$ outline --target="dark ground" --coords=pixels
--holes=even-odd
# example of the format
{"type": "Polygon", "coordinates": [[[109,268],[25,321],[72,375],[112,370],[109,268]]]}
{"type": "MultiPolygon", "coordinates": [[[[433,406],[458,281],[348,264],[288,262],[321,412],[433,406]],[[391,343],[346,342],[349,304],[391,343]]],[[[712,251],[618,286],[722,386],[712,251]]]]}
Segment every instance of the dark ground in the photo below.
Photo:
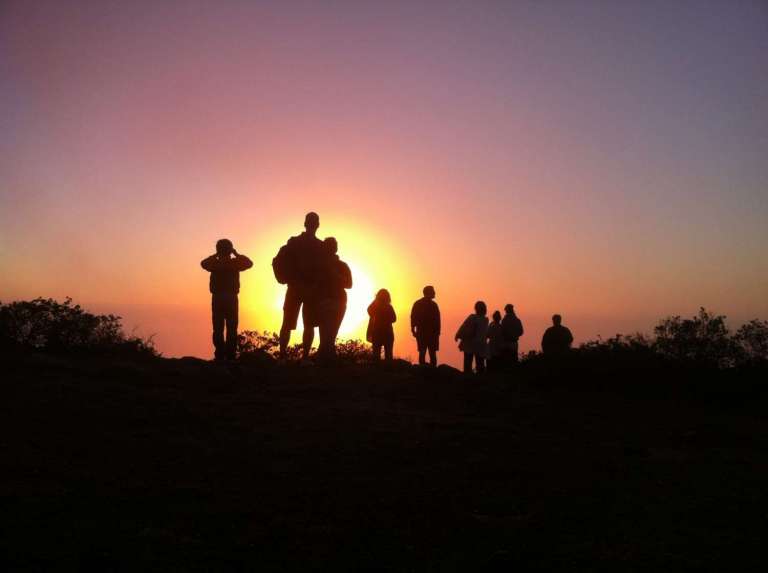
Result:
{"type": "Polygon", "coordinates": [[[525,380],[464,380],[446,371],[427,380],[406,366],[383,372],[356,366],[338,370],[244,366],[239,373],[196,360],[162,360],[141,364],[21,356],[5,360],[2,390],[0,567],[5,570],[183,571],[264,570],[466,571],[470,570],[631,571],[761,570],[768,523],[766,485],[768,449],[767,419],[756,411],[669,397],[650,397],[525,380]]]}

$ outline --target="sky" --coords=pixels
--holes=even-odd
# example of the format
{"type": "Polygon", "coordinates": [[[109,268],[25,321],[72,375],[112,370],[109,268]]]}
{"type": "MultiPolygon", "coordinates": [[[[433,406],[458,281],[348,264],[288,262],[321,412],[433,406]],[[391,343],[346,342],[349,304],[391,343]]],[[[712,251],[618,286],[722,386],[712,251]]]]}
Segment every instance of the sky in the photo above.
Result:
{"type": "Polygon", "coordinates": [[[104,1],[3,1],[0,5],[0,301],[69,296],[91,310],[121,314],[128,332],[152,335],[165,356],[211,356],[208,276],[198,265],[224,236],[255,263],[241,278],[241,329],[279,330],[282,287],[274,281],[270,261],[288,237],[299,233],[307,210],[321,214],[320,237],[337,236],[341,258],[351,264],[355,280],[343,336],[364,336],[365,308],[378,288],[389,287],[398,316],[395,352],[404,358],[416,355],[408,329],[409,308],[425,284],[434,284],[443,314],[443,359],[458,363],[452,334],[479,299],[492,311],[512,302],[527,329],[520,348],[536,349],[550,316],[558,311],[579,341],[637,331],[648,332],[663,315],[693,315],[700,306],[728,316],[732,327],[751,318],[768,318],[768,5],[765,1],[583,2],[422,1],[388,2],[104,1]]]}

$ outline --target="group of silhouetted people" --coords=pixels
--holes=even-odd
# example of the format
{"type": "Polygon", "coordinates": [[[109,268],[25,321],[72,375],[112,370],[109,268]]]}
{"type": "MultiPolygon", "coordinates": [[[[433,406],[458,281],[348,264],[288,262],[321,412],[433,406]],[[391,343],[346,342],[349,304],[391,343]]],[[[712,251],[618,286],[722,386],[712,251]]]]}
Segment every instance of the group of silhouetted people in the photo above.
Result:
{"type": "Polygon", "coordinates": [[[487,369],[495,371],[512,366],[518,362],[518,342],[524,331],[521,320],[516,316],[513,305],[509,304],[505,305],[505,315],[502,320],[501,313],[497,310],[493,314],[491,323],[487,317],[487,305],[482,301],[477,301],[474,307],[475,312],[467,317],[455,334],[455,340],[459,342],[459,347],[464,354],[464,372],[471,372],[474,365],[477,372],[481,373],[487,369]]]}
{"type": "MultiPolygon", "coordinates": [[[[347,290],[353,286],[350,267],[339,258],[337,241],[332,236],[322,240],[316,236],[320,223],[318,214],[311,212],[305,216],[304,232],[289,239],[272,261],[273,271],[278,282],[287,286],[283,308],[283,318],[279,338],[280,358],[285,359],[292,330],[296,329],[301,312],[304,328],[302,346],[303,360],[308,361],[314,338],[314,329],[319,328],[318,360],[331,363],[336,357],[336,339],[347,308],[347,290]]],[[[489,322],[485,301],[477,301],[473,312],[467,317],[456,332],[455,339],[464,355],[464,369],[466,373],[504,370],[518,363],[518,343],[525,330],[511,303],[504,307],[504,317],[497,309],[489,322]]],[[[213,342],[216,360],[235,359],[237,343],[239,273],[254,266],[249,258],[238,253],[229,239],[221,239],[216,244],[216,253],[203,260],[200,265],[210,273],[210,290],[212,297],[213,342]]],[[[416,339],[420,365],[436,366],[441,330],[441,317],[434,287],[425,286],[422,297],[413,304],[410,317],[412,334],[416,339]]],[[[369,322],[365,338],[372,346],[374,361],[386,360],[390,362],[393,358],[395,312],[389,291],[381,288],[368,308],[369,322]]],[[[567,353],[574,340],[569,329],[562,325],[562,318],[557,314],[552,317],[553,326],[547,329],[541,341],[542,350],[545,355],[557,357],[567,353]]]]}
{"type": "Polygon", "coordinates": [[[289,240],[278,252],[272,263],[274,274],[279,283],[287,285],[283,309],[283,320],[280,332],[280,354],[284,359],[290,339],[290,332],[297,328],[298,316],[301,311],[304,327],[302,347],[304,361],[308,360],[314,337],[314,327],[319,328],[320,336],[318,355],[321,360],[327,361],[334,360],[336,348],[335,341],[346,311],[347,303],[346,290],[352,287],[352,276],[349,266],[339,259],[337,240],[331,236],[322,241],[316,237],[320,222],[318,214],[311,212],[306,215],[304,225],[305,231],[289,240]]]}

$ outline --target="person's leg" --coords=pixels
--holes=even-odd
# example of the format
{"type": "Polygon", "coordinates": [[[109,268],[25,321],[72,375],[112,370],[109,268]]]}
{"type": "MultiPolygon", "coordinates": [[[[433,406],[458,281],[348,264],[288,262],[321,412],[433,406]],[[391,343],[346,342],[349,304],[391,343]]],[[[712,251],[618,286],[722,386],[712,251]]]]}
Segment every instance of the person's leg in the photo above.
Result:
{"type": "Polygon", "coordinates": [[[327,350],[332,358],[336,356],[336,341],[346,310],[346,305],[342,303],[336,303],[333,308],[333,312],[331,318],[331,328],[329,333],[328,346],[327,350]]]}
{"type": "Polygon", "coordinates": [[[475,356],[476,366],[476,371],[479,375],[480,374],[485,372],[485,359],[483,356],[477,355],[475,356]]]}
{"type": "Polygon", "coordinates": [[[379,362],[381,358],[381,353],[382,345],[380,342],[376,341],[372,343],[372,357],[374,362],[379,362]]]}
{"type": "Polygon", "coordinates": [[[302,339],[303,355],[303,359],[308,359],[310,355],[311,349],[314,339],[314,326],[305,326],[302,339]]]}
{"type": "Polygon", "coordinates": [[[429,346],[428,349],[430,366],[432,367],[436,367],[437,365],[437,354],[436,350],[434,346],[429,346]]]}
{"type": "Polygon", "coordinates": [[[515,341],[510,344],[510,361],[512,365],[517,364],[519,360],[518,347],[518,341],[515,341]]]}
{"type": "Polygon", "coordinates": [[[393,360],[393,341],[387,341],[384,345],[385,356],[385,360],[389,362],[393,360]]]}
{"type": "Polygon", "coordinates": [[[212,296],[212,340],[214,347],[214,356],[216,360],[223,358],[225,354],[224,327],[225,325],[225,316],[222,311],[220,302],[217,296],[212,296]]]}
{"type": "Polygon", "coordinates": [[[330,350],[329,350],[332,327],[331,321],[325,316],[321,318],[318,329],[319,333],[318,356],[321,360],[328,358],[330,350]]]}
{"type": "Polygon", "coordinates": [[[290,341],[291,331],[286,325],[284,320],[279,335],[279,342],[280,356],[284,358],[286,357],[286,352],[290,341]]]}
{"type": "Polygon", "coordinates": [[[283,307],[283,321],[281,327],[279,338],[280,354],[282,358],[287,358],[287,349],[290,341],[291,331],[296,328],[301,305],[301,299],[296,287],[289,285],[286,294],[283,307]]]}
{"type": "Polygon", "coordinates": [[[469,352],[464,352],[463,370],[465,374],[470,374],[473,372],[472,367],[473,358],[474,358],[473,354],[469,352]]]}
{"type": "Polygon", "coordinates": [[[237,295],[233,295],[232,299],[227,306],[225,320],[226,318],[226,355],[228,359],[236,359],[238,322],[239,308],[238,299],[237,295]]]}
{"type": "Polygon", "coordinates": [[[305,360],[309,359],[310,354],[315,335],[315,327],[319,325],[321,317],[320,308],[320,302],[313,297],[304,297],[301,311],[304,328],[302,340],[303,356],[305,360]]]}
{"type": "Polygon", "coordinates": [[[421,347],[418,351],[418,362],[420,366],[422,366],[426,364],[426,349],[422,348],[421,347]]]}

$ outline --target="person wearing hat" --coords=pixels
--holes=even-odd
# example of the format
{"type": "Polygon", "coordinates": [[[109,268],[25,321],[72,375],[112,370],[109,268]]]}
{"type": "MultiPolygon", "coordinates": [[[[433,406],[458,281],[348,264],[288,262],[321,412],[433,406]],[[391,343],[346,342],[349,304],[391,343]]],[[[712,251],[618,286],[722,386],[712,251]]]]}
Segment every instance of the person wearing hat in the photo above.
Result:
{"type": "Polygon", "coordinates": [[[437,352],[439,348],[439,340],[441,328],[441,319],[439,307],[434,300],[436,295],[434,287],[426,285],[423,290],[423,297],[414,303],[411,312],[411,332],[416,339],[420,365],[426,365],[426,356],[428,352],[430,366],[435,367],[437,363],[437,352]]]}
{"type": "Polygon", "coordinates": [[[239,273],[253,267],[252,261],[246,256],[238,253],[229,239],[220,239],[216,244],[216,253],[201,261],[202,268],[210,273],[209,288],[212,295],[212,319],[213,331],[212,338],[215,351],[215,360],[236,359],[238,317],[238,295],[240,287],[239,273]]]}

